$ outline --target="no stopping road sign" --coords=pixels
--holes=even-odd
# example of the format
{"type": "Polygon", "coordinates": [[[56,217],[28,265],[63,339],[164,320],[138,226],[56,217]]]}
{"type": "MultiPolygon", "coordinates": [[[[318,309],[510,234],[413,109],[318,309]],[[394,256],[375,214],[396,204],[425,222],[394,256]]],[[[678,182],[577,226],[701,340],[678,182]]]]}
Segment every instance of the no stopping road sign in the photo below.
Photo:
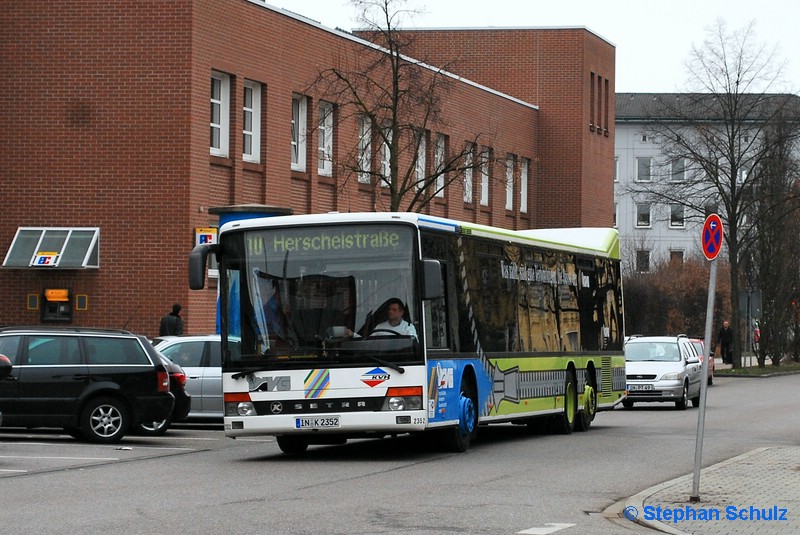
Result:
{"type": "Polygon", "coordinates": [[[723,227],[721,219],[718,214],[714,213],[707,216],[703,226],[701,239],[704,256],[710,261],[714,260],[719,254],[721,250],[723,242],[723,227]]]}

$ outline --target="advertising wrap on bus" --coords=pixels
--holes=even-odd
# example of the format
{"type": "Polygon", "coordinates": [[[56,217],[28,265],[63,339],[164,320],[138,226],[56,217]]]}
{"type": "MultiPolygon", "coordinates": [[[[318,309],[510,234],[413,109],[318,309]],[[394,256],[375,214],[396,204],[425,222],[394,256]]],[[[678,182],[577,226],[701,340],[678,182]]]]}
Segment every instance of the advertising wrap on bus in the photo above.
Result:
{"type": "Polygon", "coordinates": [[[340,443],[349,438],[424,432],[439,433],[440,442],[456,452],[466,450],[481,424],[512,422],[566,432],[588,429],[597,411],[612,407],[624,397],[625,386],[619,244],[615,229],[559,229],[555,231],[511,231],[411,213],[363,213],[274,217],[229,223],[221,227],[218,244],[197,246],[190,257],[190,287],[203,289],[206,257],[213,253],[218,261],[222,340],[237,339],[241,352],[222,351],[226,433],[230,436],[275,435],[283,452],[300,453],[310,444],[340,443]]]}

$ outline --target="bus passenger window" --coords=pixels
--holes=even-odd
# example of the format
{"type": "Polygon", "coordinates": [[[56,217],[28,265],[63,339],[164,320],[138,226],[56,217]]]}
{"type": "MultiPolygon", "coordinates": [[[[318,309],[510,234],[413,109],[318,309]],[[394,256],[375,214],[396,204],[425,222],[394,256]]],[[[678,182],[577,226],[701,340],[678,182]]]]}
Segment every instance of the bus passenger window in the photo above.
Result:
{"type": "MultiPolygon", "coordinates": [[[[449,347],[448,338],[448,329],[446,301],[444,297],[431,300],[427,300],[423,302],[423,308],[425,317],[426,333],[426,347],[432,349],[445,349],[449,347]]],[[[446,282],[446,267],[444,263],[441,264],[443,278],[446,282]]]]}

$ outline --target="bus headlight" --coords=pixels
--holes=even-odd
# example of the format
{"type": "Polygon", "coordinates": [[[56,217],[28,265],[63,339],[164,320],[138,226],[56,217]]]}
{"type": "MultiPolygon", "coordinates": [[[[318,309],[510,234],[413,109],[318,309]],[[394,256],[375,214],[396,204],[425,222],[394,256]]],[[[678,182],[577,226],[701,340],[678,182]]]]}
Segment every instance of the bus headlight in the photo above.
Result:
{"type": "Polygon", "coordinates": [[[400,411],[405,410],[405,399],[401,397],[392,397],[388,399],[388,409],[392,411],[400,411]]]}
{"type": "Polygon", "coordinates": [[[257,414],[253,403],[248,401],[249,402],[229,402],[225,403],[225,416],[256,416],[257,414]]]}
{"type": "Polygon", "coordinates": [[[422,409],[422,386],[415,387],[390,387],[387,391],[382,408],[385,411],[395,411],[418,410],[422,409]]]}
{"type": "Polygon", "coordinates": [[[240,393],[228,393],[224,394],[224,412],[225,416],[256,416],[257,414],[254,406],[250,398],[249,393],[244,392],[240,393]]]}

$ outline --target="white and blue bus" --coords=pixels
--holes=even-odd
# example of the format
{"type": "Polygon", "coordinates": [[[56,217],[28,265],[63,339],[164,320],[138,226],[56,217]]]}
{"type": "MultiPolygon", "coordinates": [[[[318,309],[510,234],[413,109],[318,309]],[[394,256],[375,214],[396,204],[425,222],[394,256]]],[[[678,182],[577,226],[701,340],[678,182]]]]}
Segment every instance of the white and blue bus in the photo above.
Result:
{"type": "Polygon", "coordinates": [[[284,453],[303,453],[310,444],[344,443],[348,438],[393,436],[408,433],[432,433],[448,450],[465,451],[483,424],[514,423],[536,428],[543,425],[563,433],[588,429],[598,410],[613,408],[625,395],[624,333],[618,235],[615,229],[586,228],[514,231],[414,213],[335,213],[246,219],[224,223],[217,244],[198,245],[189,257],[190,288],[203,289],[209,253],[216,256],[219,278],[220,326],[223,342],[224,428],[229,437],[273,435],[284,453]]]}

